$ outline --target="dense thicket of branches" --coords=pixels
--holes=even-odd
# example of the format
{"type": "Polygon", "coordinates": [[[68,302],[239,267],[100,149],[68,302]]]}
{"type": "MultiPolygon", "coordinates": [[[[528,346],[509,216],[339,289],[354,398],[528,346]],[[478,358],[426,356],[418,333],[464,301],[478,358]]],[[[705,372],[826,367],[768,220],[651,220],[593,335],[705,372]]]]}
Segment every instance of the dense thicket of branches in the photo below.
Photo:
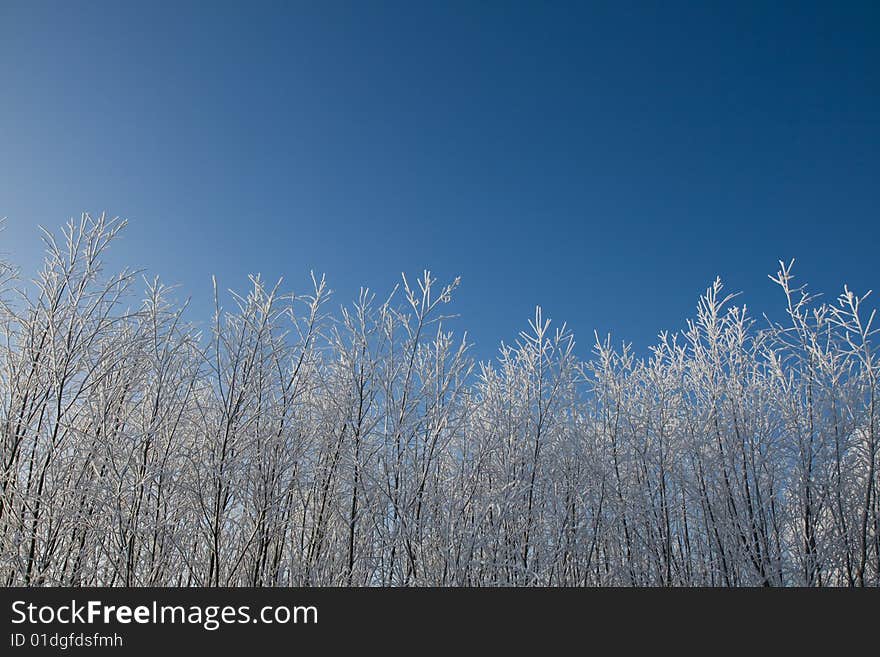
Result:
{"type": "Polygon", "coordinates": [[[234,296],[201,331],[188,324],[162,284],[148,283],[141,303],[132,303],[141,278],[131,271],[109,276],[100,266],[102,254],[123,223],[86,217],[69,225],[58,240],[47,234],[48,256],[35,284],[19,292],[10,266],[0,265],[0,441],[0,576],[5,585],[875,585],[880,582],[877,353],[863,299],[846,290],[833,304],[819,305],[793,284],[790,264],[773,277],[787,300],[787,323],[760,328],[714,283],[700,300],[695,318],[679,336],[663,334],[647,360],[597,338],[590,361],[579,361],[567,328],[552,329],[539,310],[515,345],[504,345],[496,362],[474,364],[464,340],[447,331],[441,314],[458,282],[440,288],[427,272],[415,285],[406,282],[385,300],[364,290],[355,303],[331,315],[324,280],[314,280],[308,295],[284,295],[255,276],[246,294],[234,296]]]}

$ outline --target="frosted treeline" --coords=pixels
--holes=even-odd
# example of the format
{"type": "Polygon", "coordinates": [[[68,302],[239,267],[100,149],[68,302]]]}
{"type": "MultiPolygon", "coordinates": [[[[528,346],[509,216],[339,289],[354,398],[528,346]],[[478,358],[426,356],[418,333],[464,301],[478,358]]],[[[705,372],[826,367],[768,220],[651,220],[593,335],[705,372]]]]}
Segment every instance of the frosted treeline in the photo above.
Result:
{"type": "Polygon", "coordinates": [[[503,345],[493,362],[472,361],[465,336],[452,335],[443,316],[458,283],[440,284],[427,273],[381,297],[366,291],[341,310],[320,278],[303,294],[288,294],[255,276],[241,294],[216,293],[216,315],[198,325],[188,324],[168,288],[135,272],[104,272],[101,257],[124,223],[85,216],[54,237],[46,233],[46,265],[33,283],[18,282],[10,265],[0,265],[0,439],[0,575],[5,585],[200,585],[204,586],[351,585],[624,585],[878,585],[880,581],[880,476],[878,472],[878,355],[864,298],[849,291],[822,305],[794,283],[790,264],[775,275],[786,322],[755,321],[714,283],[699,300],[694,319],[677,335],[663,334],[647,359],[604,339],[576,351],[572,333],[536,312],[515,344],[503,345]]]}

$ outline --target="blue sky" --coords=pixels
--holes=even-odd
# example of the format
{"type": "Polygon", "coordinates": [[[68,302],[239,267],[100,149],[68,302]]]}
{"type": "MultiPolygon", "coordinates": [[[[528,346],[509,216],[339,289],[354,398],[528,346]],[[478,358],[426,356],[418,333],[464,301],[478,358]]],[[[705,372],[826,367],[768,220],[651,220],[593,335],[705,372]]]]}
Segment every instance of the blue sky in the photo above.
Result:
{"type": "Polygon", "coordinates": [[[780,258],[797,258],[800,277],[832,296],[846,282],[859,291],[877,285],[880,182],[880,7],[877,3],[463,2],[42,3],[5,1],[0,8],[0,215],[8,217],[0,248],[31,273],[40,255],[36,224],[54,227],[84,211],[125,216],[131,223],[112,261],[145,267],[194,298],[194,313],[208,319],[212,272],[224,287],[243,288],[249,271],[284,277],[293,290],[304,289],[311,269],[327,273],[337,304],[353,299],[360,285],[388,291],[404,270],[415,275],[428,266],[443,279],[463,276],[455,307],[482,357],[490,357],[501,339],[512,340],[539,303],[554,321],[569,321],[586,356],[594,328],[633,342],[641,352],[661,329],[679,329],[716,273],[757,312],[781,310],[781,298],[767,278],[780,258]]]}

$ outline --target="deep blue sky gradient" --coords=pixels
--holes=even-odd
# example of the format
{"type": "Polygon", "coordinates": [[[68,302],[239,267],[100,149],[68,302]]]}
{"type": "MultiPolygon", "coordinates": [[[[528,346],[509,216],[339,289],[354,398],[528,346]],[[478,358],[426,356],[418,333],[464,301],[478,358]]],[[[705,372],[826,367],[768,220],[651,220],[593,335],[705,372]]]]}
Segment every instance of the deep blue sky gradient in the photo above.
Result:
{"type": "Polygon", "coordinates": [[[338,304],[353,299],[362,284],[386,293],[404,271],[415,275],[428,266],[444,279],[462,275],[455,327],[469,329],[479,357],[490,357],[501,339],[511,341],[540,303],[553,321],[567,320],[579,337],[579,353],[587,355],[594,328],[646,348],[660,329],[680,330],[701,292],[718,273],[757,312],[781,310],[781,297],[767,278],[780,258],[797,257],[800,277],[833,296],[845,281],[859,291],[878,285],[880,173],[880,3],[643,2],[557,3],[450,2],[43,3],[6,1],[0,4],[0,215],[9,217],[0,248],[32,273],[40,253],[36,224],[55,227],[84,210],[126,216],[132,223],[113,253],[114,262],[147,267],[194,297],[194,313],[208,319],[212,272],[224,287],[244,288],[248,272],[285,277],[289,288],[304,290],[309,270],[326,272],[338,304]]]}

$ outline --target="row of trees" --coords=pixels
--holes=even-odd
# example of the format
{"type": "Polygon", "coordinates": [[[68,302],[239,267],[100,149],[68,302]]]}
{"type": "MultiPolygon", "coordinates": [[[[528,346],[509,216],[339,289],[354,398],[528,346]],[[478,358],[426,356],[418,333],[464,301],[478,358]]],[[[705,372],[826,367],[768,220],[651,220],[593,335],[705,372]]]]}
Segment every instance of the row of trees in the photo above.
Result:
{"type": "Polygon", "coordinates": [[[700,299],[695,318],[680,335],[663,334],[647,359],[597,337],[590,361],[578,360],[570,331],[552,327],[539,310],[515,345],[504,345],[493,363],[474,363],[465,340],[448,332],[443,313],[459,281],[441,287],[428,273],[381,299],[364,290],[354,303],[331,315],[325,282],[316,278],[305,295],[285,294],[256,276],[226,310],[215,287],[216,311],[210,326],[193,326],[159,281],[149,282],[140,305],[130,304],[139,274],[103,272],[100,259],[124,222],[85,216],[56,238],[46,233],[46,264],[28,291],[18,292],[11,267],[0,265],[0,441],[0,576],[5,585],[344,585],[825,585],[880,585],[877,352],[863,298],[847,290],[832,304],[820,305],[794,284],[790,264],[773,277],[787,301],[787,323],[761,328],[714,283],[700,299]]]}

